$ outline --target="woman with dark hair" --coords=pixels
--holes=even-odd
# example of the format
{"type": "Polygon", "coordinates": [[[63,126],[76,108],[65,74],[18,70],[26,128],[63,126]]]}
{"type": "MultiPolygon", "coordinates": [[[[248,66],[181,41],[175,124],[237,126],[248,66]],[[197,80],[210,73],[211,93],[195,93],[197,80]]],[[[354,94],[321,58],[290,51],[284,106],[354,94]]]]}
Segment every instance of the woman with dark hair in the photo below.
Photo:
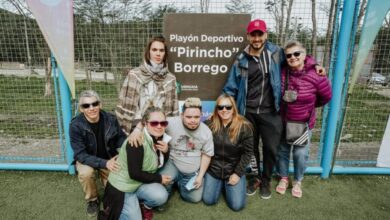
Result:
{"type": "Polygon", "coordinates": [[[309,156],[309,151],[311,135],[311,131],[314,127],[316,119],[316,108],[324,105],[330,101],[332,95],[331,86],[327,77],[318,75],[315,68],[316,62],[314,58],[307,56],[305,47],[299,41],[289,41],[284,48],[287,64],[282,70],[282,97],[281,113],[284,124],[285,137],[282,139],[280,147],[278,151],[278,172],[281,178],[276,188],[277,193],[284,195],[288,186],[288,180],[290,157],[290,153],[292,149],[294,168],[294,180],[292,190],[292,196],[298,198],[302,198],[301,182],[303,178],[309,156]],[[302,132],[297,135],[290,135],[302,129],[296,126],[292,129],[288,129],[291,124],[303,126],[302,132]],[[296,136],[293,138],[289,137],[296,136]]]}
{"type": "Polygon", "coordinates": [[[100,213],[99,219],[152,219],[153,215],[152,208],[163,205],[168,198],[168,193],[163,185],[168,185],[171,181],[171,177],[166,175],[161,175],[155,172],[162,167],[169,155],[168,144],[170,137],[164,132],[168,124],[164,112],[159,108],[153,107],[149,107],[145,112],[141,122],[144,127],[143,132],[143,144],[138,147],[133,147],[126,140],[120,149],[117,161],[120,167],[120,171],[109,173],[108,181],[103,200],[103,209],[100,213]]]}
{"type": "Polygon", "coordinates": [[[178,97],[176,91],[176,79],[174,75],[170,73],[167,67],[167,63],[168,53],[166,43],[164,37],[153,37],[148,43],[145,49],[143,62],[136,68],[130,70],[125,79],[119,94],[119,102],[115,112],[120,125],[125,133],[128,135],[134,130],[140,136],[142,128],[140,121],[146,109],[150,106],[160,107],[167,116],[176,116],[179,114],[178,109],[178,97]]]}
{"type": "Polygon", "coordinates": [[[209,126],[213,134],[214,148],[214,154],[205,177],[204,183],[203,200],[205,204],[212,205],[217,203],[222,191],[224,190],[227,204],[232,210],[237,211],[243,209],[246,203],[246,183],[245,170],[253,153],[253,132],[250,123],[243,117],[239,114],[233,97],[226,95],[221,95],[216,101],[216,106],[213,113],[209,119],[204,122],[209,126]]]}

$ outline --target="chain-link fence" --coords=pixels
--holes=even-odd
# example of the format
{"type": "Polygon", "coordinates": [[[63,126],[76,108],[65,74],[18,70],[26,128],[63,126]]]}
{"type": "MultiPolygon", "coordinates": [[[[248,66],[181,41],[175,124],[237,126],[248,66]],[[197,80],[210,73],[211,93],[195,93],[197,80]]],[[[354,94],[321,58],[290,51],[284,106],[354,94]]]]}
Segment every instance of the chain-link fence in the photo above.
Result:
{"type": "MultiPolygon", "coordinates": [[[[318,62],[329,68],[334,60],[330,60],[332,45],[334,24],[340,7],[337,0],[318,0],[314,1],[300,0],[291,1],[283,0],[221,0],[217,1],[205,0],[148,1],[134,0],[123,1],[113,0],[90,1],[86,0],[74,0],[74,33],[76,94],[85,89],[93,89],[102,95],[104,110],[113,112],[118,100],[118,92],[128,69],[138,66],[142,60],[144,46],[151,37],[162,34],[163,16],[168,13],[248,13],[254,18],[261,18],[267,22],[269,33],[269,40],[282,46],[287,40],[296,39],[303,43],[318,62]]],[[[48,60],[50,52],[34,18],[23,0],[4,0],[0,5],[0,159],[10,161],[28,160],[33,161],[40,160],[54,162],[63,161],[63,129],[61,123],[61,116],[56,106],[54,79],[51,74],[48,60]]],[[[390,73],[389,53],[390,49],[389,22],[382,27],[357,87],[348,99],[340,146],[337,151],[337,163],[363,161],[372,165],[375,161],[390,111],[388,78],[390,73]],[[384,75],[385,81],[378,80],[377,74],[384,75]]],[[[322,113],[319,108],[317,123],[313,133],[313,144],[311,148],[311,165],[319,165],[322,150],[318,148],[322,124],[321,117],[322,113]]],[[[364,16],[364,5],[359,12],[359,20],[364,16]]],[[[332,74],[332,68],[327,70],[332,74]]]]}

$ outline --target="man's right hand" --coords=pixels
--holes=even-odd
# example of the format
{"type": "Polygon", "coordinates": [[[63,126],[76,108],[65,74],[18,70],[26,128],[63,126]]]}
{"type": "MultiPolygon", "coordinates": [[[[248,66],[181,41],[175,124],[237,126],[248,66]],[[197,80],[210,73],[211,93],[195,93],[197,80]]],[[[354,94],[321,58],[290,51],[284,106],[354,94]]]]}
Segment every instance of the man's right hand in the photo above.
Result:
{"type": "Polygon", "coordinates": [[[134,129],[132,133],[129,135],[128,140],[128,141],[131,146],[138,147],[142,145],[143,144],[143,140],[142,131],[141,129],[136,129],[138,128],[134,129]]]}
{"type": "Polygon", "coordinates": [[[118,171],[120,170],[120,166],[118,162],[117,161],[118,155],[116,155],[116,156],[107,161],[106,166],[106,168],[110,171],[118,171]]]}
{"type": "Polygon", "coordinates": [[[171,176],[165,175],[161,175],[162,179],[161,183],[164,185],[169,185],[170,184],[172,180],[171,176]]]}

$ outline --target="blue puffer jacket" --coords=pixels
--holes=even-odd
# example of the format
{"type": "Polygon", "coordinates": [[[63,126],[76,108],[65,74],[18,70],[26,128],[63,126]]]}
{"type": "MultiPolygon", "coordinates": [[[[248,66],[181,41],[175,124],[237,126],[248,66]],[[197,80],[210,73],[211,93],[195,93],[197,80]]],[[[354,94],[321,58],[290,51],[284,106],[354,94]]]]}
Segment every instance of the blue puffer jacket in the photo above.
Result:
{"type": "MultiPolygon", "coordinates": [[[[243,51],[237,57],[230,71],[230,73],[226,83],[223,89],[223,92],[229,95],[234,97],[240,114],[245,116],[246,106],[246,99],[248,88],[247,89],[248,81],[248,65],[249,61],[243,51]]],[[[275,103],[275,109],[279,112],[280,108],[281,94],[281,66],[285,61],[283,49],[267,41],[264,48],[271,52],[270,71],[270,82],[273,92],[274,99],[275,103]]]]}
{"type": "MultiPolygon", "coordinates": [[[[81,113],[73,118],[70,124],[70,128],[69,129],[71,146],[74,152],[74,160],[86,165],[96,168],[106,168],[106,164],[107,160],[100,158],[96,156],[97,152],[97,143],[95,135],[91,129],[86,118],[83,113],[81,113]]],[[[113,114],[107,113],[101,110],[100,113],[100,119],[104,119],[104,140],[105,148],[109,157],[111,158],[118,154],[117,148],[120,148],[123,142],[126,138],[125,134],[120,127],[118,122],[116,118],[113,114]]]]}

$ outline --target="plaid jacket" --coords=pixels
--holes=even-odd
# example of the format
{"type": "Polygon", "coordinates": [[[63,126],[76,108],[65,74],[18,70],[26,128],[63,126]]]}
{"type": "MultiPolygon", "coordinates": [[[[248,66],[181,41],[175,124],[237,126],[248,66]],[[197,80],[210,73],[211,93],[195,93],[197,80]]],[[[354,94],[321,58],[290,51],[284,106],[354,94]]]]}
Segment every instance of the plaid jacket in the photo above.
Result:
{"type": "MultiPolygon", "coordinates": [[[[139,114],[141,110],[139,105],[140,101],[140,92],[143,87],[142,76],[142,72],[149,71],[142,64],[137,68],[130,70],[127,76],[124,81],[123,85],[119,94],[119,102],[116,108],[115,112],[120,125],[123,131],[128,135],[131,133],[132,127],[138,125],[136,124],[142,119],[135,116],[139,114]]],[[[178,96],[176,92],[176,78],[172,73],[168,72],[163,80],[155,83],[159,84],[157,92],[165,95],[165,101],[162,106],[163,110],[167,116],[176,116],[179,114],[178,107],[178,96]]],[[[141,111],[141,116],[143,114],[141,111]]]]}

